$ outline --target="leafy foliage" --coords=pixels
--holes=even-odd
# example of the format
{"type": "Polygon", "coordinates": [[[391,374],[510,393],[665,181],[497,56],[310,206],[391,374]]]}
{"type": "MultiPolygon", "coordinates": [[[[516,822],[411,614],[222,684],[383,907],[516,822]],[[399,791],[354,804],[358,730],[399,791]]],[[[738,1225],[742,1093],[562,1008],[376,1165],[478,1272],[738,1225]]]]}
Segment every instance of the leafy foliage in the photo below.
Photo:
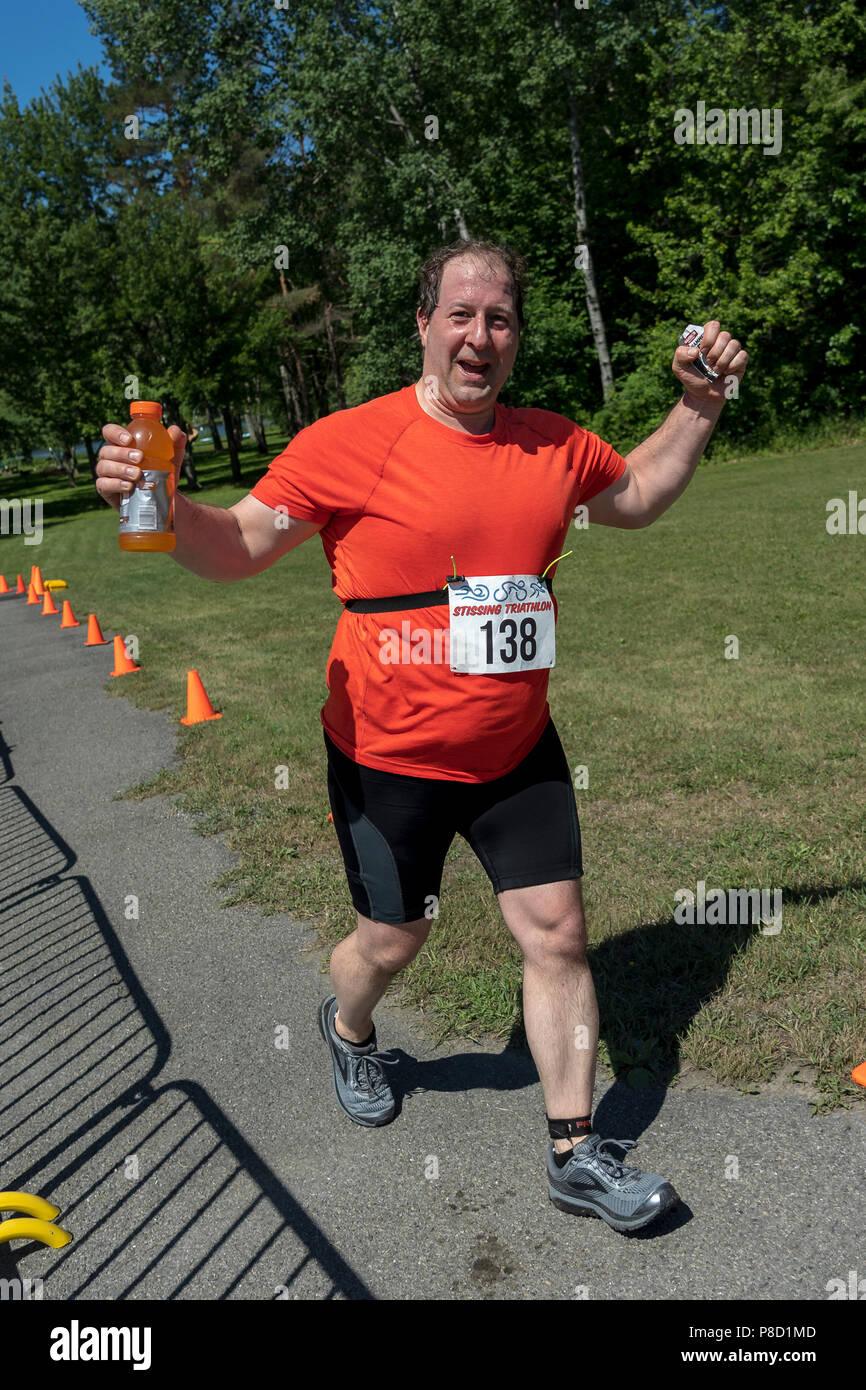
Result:
{"type": "Polygon", "coordinates": [[[741,396],[724,411],[716,439],[759,441],[863,408],[866,229],[864,176],[866,16],[855,0],[739,0],[726,4],[595,0],[582,11],[555,0],[500,0],[494,19],[482,0],[296,3],[282,10],[264,0],[216,0],[208,7],[158,0],[144,10],[126,0],[88,0],[84,8],[105,44],[112,82],[81,69],[22,110],[7,85],[0,108],[4,178],[0,187],[0,448],[11,454],[49,443],[67,454],[108,419],[125,418],[128,377],[138,377],[140,394],[163,398],[170,418],[233,417],[250,410],[296,428],[327,411],[396,389],[418,377],[417,266],[435,246],[468,235],[506,241],[529,257],[528,325],[503,400],[558,410],[591,426],[625,451],[654,429],[677,395],[669,368],[678,330],[687,319],[719,318],[748,348],[751,362],[741,396]],[[770,155],[759,143],[676,143],[675,112],[707,107],[781,113],[782,148],[770,155]],[[588,237],[616,385],[606,402],[575,247],[574,132],[579,134],[588,237]]]}

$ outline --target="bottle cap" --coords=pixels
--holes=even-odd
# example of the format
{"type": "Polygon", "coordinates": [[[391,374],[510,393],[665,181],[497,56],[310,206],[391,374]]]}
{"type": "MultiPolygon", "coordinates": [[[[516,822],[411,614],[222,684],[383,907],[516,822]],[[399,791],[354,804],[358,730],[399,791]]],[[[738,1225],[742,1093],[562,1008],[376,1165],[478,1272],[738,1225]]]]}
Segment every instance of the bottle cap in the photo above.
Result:
{"type": "Polygon", "coordinates": [[[160,402],[148,401],[132,401],[130,404],[130,416],[137,415],[155,416],[161,419],[162,409],[160,402]]]}

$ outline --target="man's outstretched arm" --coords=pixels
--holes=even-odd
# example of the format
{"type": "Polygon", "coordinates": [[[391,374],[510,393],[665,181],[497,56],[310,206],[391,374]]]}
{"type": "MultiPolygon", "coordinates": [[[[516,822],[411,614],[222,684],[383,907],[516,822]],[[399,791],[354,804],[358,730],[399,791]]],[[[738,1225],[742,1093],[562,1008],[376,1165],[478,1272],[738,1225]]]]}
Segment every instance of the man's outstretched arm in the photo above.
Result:
{"type": "Polygon", "coordinates": [[[626,456],[626,469],[618,480],[586,503],[589,522],[633,530],[650,525],[682,494],[690,480],[711,436],[725,402],[726,379],[742,379],[749,356],[727,332],[722,332],[717,320],[705,324],[701,350],[709,364],[719,373],[717,382],[710,382],[691,366],[698,354],[698,348],[677,347],[672,366],[673,372],[683,384],[685,392],[659,428],[626,456]]]}
{"type": "MultiPolygon", "coordinates": [[[[228,582],[257,575],[286,553],[322,529],[322,524],[279,514],[248,493],[230,508],[219,508],[197,502],[175,490],[175,549],[168,553],[179,565],[213,582],[228,582]]],[[[98,456],[96,490],[117,511],[140,475],[140,455],[133,457],[133,441],[123,425],[109,424],[102,429],[105,442],[98,456]]],[[[167,429],[174,445],[175,483],[183,460],[186,437],[178,427],[172,426],[167,429]]]]}

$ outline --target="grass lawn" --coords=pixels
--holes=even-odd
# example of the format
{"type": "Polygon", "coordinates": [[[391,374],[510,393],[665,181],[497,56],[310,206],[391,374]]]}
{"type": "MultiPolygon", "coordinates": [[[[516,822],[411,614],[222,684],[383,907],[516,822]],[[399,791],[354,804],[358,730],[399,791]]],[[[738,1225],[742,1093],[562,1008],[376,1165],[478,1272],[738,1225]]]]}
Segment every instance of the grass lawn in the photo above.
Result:
{"type": "MultiPolygon", "coordinates": [[[[794,1067],[815,1080],[824,1110],[864,1094],[849,1078],[852,1066],[866,1059],[866,702],[863,697],[863,589],[866,537],[827,535],[826,501],[866,490],[866,447],[860,445],[702,466],[681,501],[647,531],[573,530],[555,579],[561,612],[549,702],[570,763],[588,768],[588,786],[578,790],[592,965],[601,1012],[601,1059],[635,1087],[674,1080],[684,1060],[746,1091],[794,1067]],[[713,888],[782,890],[782,930],[765,936],[759,924],[681,926],[674,921],[675,893],[713,888]],[[738,638],[739,658],[725,659],[726,638],[738,638]]],[[[139,636],[141,675],[107,683],[111,696],[184,714],[186,670],[197,667],[222,720],[179,731],[184,764],[128,794],[170,793],[201,817],[201,833],[226,832],[239,863],[223,882],[227,898],[313,919],[326,946],[335,944],[355,922],[329,812],[319,712],[326,696],[324,668],[339,610],[318,537],[251,581],[210,585],[161,556],[126,555],[117,545],[117,516],[99,501],[86,475],[75,490],[60,476],[22,474],[0,478],[0,497],[43,496],[45,537],[37,548],[12,535],[0,537],[0,568],[9,581],[38,562],[45,578],[63,578],[79,619],[94,610],[105,628],[139,636]],[[274,788],[279,765],[289,767],[289,790],[274,788]]],[[[433,1039],[455,1034],[521,1038],[521,962],[485,875],[464,841],[456,839],[446,862],[439,915],[423,953],[392,985],[393,996],[420,1009],[433,1039]]],[[[244,489],[224,485],[228,458],[195,449],[204,487],[197,500],[226,507],[244,493],[284,443],[273,438],[267,457],[244,452],[244,489]]]]}

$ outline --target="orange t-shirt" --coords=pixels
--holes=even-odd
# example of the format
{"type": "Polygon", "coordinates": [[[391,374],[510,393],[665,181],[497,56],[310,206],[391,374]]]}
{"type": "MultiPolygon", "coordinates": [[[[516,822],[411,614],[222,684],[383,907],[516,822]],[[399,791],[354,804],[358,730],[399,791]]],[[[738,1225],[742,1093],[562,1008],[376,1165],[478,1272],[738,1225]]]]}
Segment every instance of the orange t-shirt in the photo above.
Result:
{"type": "MultiPolygon", "coordinates": [[[[327,416],[297,434],[252,489],[252,495],[269,507],[286,506],[289,516],[324,523],[320,535],[338,599],[410,594],[442,588],[454,570],[460,575],[541,574],[564,550],[573,511],[621,476],[626,462],[609,444],[562,416],[544,409],[496,407],[494,430],[482,435],[465,434],[436,421],[422,410],[413,385],[327,416]]],[[[509,773],[531,750],[548,721],[548,669],[498,674],[453,674],[447,659],[419,664],[383,662],[380,630],[449,628],[448,601],[439,606],[372,614],[341,612],[327,665],[328,698],[320,713],[326,733],[349,758],[368,767],[414,776],[484,783],[509,773]]]]}

